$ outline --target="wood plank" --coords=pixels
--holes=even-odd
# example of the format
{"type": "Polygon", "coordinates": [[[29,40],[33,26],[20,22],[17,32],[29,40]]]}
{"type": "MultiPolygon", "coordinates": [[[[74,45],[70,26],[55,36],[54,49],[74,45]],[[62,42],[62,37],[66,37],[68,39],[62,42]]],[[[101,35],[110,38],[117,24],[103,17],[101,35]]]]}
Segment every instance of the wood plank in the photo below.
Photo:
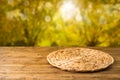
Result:
{"type": "Polygon", "coordinates": [[[120,80],[120,48],[91,48],[93,49],[97,49],[102,51],[107,52],[114,57],[115,61],[115,63],[108,68],[107,69],[96,72],[90,73],[79,73],[64,71],[61,70],[52,66],[47,62],[46,57],[49,53],[55,50],[60,49],[61,49],[61,47],[4,47],[0,47],[0,80],[84,80],[88,79],[89,80],[120,80]]]}

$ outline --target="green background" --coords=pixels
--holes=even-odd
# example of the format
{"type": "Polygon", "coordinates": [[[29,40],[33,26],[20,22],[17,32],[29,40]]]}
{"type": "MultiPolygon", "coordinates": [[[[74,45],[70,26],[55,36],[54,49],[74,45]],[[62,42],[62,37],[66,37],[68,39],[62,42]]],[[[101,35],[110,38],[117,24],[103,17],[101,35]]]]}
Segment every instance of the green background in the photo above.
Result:
{"type": "Polygon", "coordinates": [[[120,0],[0,0],[0,46],[91,46],[110,47],[116,47],[120,46],[120,0]],[[69,17],[73,12],[74,14],[71,19],[65,20],[64,21],[65,15],[63,18],[60,10],[62,6],[70,2],[73,3],[75,6],[74,10],[63,14],[67,15],[67,13],[69,17]],[[76,9],[80,12],[77,17],[78,21],[76,19],[76,9]]]}

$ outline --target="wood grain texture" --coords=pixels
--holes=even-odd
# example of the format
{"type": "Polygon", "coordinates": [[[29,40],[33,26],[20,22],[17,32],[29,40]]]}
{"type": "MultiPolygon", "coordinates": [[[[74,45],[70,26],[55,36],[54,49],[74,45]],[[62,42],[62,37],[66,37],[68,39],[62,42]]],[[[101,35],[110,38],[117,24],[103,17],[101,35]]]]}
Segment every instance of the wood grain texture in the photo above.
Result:
{"type": "Polygon", "coordinates": [[[120,48],[93,48],[91,49],[95,49],[103,51],[108,53],[113,56],[113,57],[115,60],[114,64],[112,65],[108,68],[104,70],[96,72],[90,73],[79,73],[63,71],[59,69],[52,66],[47,62],[46,57],[49,53],[55,50],[62,49],[59,47],[0,47],[0,80],[120,80],[120,48]]]}

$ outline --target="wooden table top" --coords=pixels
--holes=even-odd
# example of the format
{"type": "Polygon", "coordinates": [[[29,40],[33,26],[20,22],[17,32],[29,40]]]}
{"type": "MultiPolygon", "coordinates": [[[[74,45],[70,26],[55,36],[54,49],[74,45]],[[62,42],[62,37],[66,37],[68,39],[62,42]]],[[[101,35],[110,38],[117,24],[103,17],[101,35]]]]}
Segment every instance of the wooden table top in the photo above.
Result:
{"type": "Polygon", "coordinates": [[[120,80],[120,48],[94,48],[92,49],[97,49],[102,51],[107,52],[114,57],[115,61],[113,65],[112,65],[108,68],[104,70],[96,72],[90,73],[79,73],[64,71],[61,70],[52,66],[47,62],[46,57],[49,53],[55,50],[59,49],[61,48],[55,47],[0,47],[0,80],[120,80]]]}

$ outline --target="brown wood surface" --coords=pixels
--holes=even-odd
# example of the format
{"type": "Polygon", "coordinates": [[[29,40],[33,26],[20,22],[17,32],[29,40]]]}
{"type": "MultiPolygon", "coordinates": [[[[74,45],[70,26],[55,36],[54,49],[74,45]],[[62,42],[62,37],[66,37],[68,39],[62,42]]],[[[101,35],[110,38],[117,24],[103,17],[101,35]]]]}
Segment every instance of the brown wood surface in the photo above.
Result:
{"type": "Polygon", "coordinates": [[[104,70],[96,72],[90,73],[79,73],[63,71],[59,69],[52,66],[47,62],[46,57],[49,53],[55,50],[59,49],[61,48],[55,47],[0,47],[0,80],[120,80],[120,48],[94,48],[92,49],[97,49],[102,51],[107,52],[114,57],[115,61],[113,65],[112,65],[108,68],[104,70]]]}

